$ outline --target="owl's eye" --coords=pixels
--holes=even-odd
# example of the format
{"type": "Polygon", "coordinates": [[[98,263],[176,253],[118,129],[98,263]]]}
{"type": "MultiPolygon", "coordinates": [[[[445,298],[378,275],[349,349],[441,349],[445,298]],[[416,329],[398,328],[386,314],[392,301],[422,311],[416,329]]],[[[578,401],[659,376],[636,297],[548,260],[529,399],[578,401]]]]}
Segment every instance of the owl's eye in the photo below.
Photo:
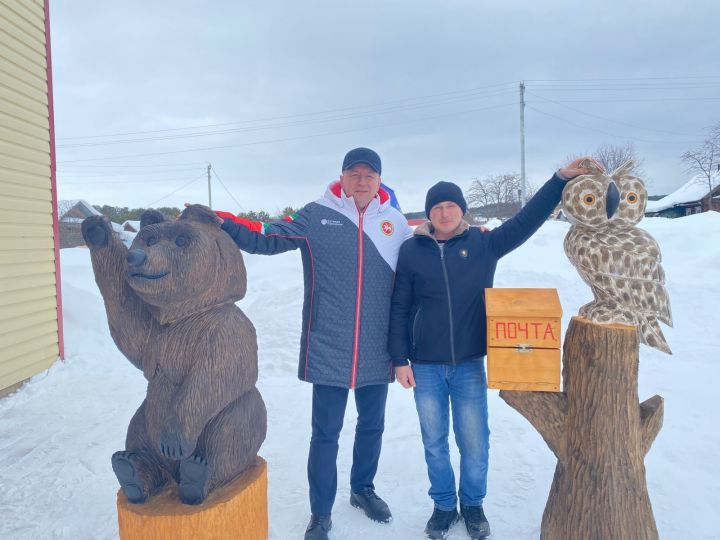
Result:
{"type": "Polygon", "coordinates": [[[633,192],[629,192],[626,196],[626,199],[628,203],[633,204],[639,201],[637,200],[639,199],[637,194],[633,192]]]}
{"type": "Polygon", "coordinates": [[[182,247],[186,245],[187,243],[187,237],[183,236],[184,235],[180,235],[176,237],[175,242],[178,247],[182,247]]]}
{"type": "Polygon", "coordinates": [[[587,194],[583,196],[583,203],[587,205],[593,205],[595,202],[595,196],[591,194],[587,194]]]}
{"type": "Polygon", "coordinates": [[[154,235],[150,235],[152,236],[147,237],[146,242],[147,246],[151,246],[157,243],[159,239],[158,238],[158,237],[154,235]]]}

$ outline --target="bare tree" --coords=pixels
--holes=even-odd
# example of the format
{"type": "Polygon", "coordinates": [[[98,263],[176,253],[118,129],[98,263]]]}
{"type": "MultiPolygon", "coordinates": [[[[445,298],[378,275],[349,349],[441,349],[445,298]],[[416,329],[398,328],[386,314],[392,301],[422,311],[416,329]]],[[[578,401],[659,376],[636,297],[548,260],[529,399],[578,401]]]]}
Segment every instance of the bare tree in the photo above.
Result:
{"type": "Polygon", "coordinates": [[[63,218],[73,207],[77,201],[71,200],[57,200],[57,210],[59,219],[63,218]]]}
{"type": "MultiPolygon", "coordinates": [[[[517,211],[520,201],[519,195],[521,184],[520,175],[512,173],[489,175],[479,179],[475,177],[465,195],[469,207],[476,208],[489,207],[488,217],[508,217],[517,211]]],[[[529,198],[534,192],[533,187],[528,183],[525,188],[529,198]]]]}
{"type": "Polygon", "coordinates": [[[647,183],[644,178],[645,173],[642,167],[644,162],[644,158],[639,157],[633,143],[629,142],[623,146],[619,146],[608,144],[603,144],[599,146],[593,154],[593,156],[608,172],[612,172],[631,159],[634,164],[632,171],[632,175],[642,178],[647,183]]]}
{"type": "Polygon", "coordinates": [[[717,178],[720,173],[720,122],[708,130],[708,136],[699,147],[694,150],[687,151],[680,157],[685,163],[687,172],[699,176],[703,182],[707,182],[708,188],[708,205],[707,210],[713,210],[713,202],[712,193],[717,184],[717,178]],[[712,181],[716,179],[715,186],[712,181]]]}
{"type": "Polygon", "coordinates": [[[491,204],[491,196],[489,188],[489,182],[485,179],[481,180],[477,178],[474,178],[468,190],[465,195],[468,206],[473,207],[483,207],[491,204]]]}
{"type": "Polygon", "coordinates": [[[588,155],[593,156],[604,168],[608,172],[612,172],[631,159],[634,164],[632,174],[642,179],[646,186],[650,184],[649,180],[645,178],[645,172],[643,166],[645,159],[639,156],[632,142],[628,142],[624,145],[615,145],[604,143],[597,147],[594,151],[587,153],[571,154],[567,156],[565,162],[557,168],[578,158],[588,155]]]}

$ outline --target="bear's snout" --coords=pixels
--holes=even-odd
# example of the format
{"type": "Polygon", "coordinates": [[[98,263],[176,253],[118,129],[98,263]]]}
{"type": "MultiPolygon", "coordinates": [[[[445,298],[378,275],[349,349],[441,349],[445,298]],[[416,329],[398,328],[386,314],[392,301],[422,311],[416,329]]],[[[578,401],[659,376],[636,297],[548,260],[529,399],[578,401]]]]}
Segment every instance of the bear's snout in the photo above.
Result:
{"type": "Polygon", "coordinates": [[[128,264],[133,267],[142,265],[147,259],[146,253],[141,249],[133,249],[128,252],[127,259],[128,264]]]}

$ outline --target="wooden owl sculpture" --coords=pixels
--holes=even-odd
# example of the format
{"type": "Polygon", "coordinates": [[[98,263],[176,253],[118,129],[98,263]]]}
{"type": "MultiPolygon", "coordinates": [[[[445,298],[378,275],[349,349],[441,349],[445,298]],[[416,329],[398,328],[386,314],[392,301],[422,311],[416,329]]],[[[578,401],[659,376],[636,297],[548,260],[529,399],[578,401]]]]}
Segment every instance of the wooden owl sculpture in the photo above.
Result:
{"type": "Polygon", "coordinates": [[[592,289],[595,299],[580,308],[579,315],[595,322],[604,324],[617,323],[636,326],[641,341],[649,346],[672,354],[657,321],[672,326],[672,318],[658,243],[645,231],[635,226],[643,217],[648,196],[642,180],[630,174],[633,164],[630,160],[608,175],[591,162],[583,163],[591,172],[568,181],[562,195],[563,210],[572,225],[564,241],[565,252],[584,280],[592,289]]]}

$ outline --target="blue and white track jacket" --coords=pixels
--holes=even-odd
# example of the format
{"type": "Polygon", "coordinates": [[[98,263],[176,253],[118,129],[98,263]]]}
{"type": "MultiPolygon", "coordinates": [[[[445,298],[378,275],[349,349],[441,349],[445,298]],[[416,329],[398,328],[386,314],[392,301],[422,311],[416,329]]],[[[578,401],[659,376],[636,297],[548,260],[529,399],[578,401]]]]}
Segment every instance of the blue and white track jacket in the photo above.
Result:
{"type": "Polygon", "coordinates": [[[217,213],[225,218],[223,228],[244,252],[271,255],[295,249],[301,250],[304,274],[304,297],[298,377],[302,380],[313,383],[348,388],[393,382],[394,374],[387,348],[390,308],[396,264],[399,250],[404,241],[412,236],[412,231],[403,215],[391,205],[390,197],[382,188],[363,212],[358,211],[353,199],[346,196],[338,182],[331,183],[323,197],[307,205],[288,221],[266,224],[230,217],[225,213],[217,213]]]}

